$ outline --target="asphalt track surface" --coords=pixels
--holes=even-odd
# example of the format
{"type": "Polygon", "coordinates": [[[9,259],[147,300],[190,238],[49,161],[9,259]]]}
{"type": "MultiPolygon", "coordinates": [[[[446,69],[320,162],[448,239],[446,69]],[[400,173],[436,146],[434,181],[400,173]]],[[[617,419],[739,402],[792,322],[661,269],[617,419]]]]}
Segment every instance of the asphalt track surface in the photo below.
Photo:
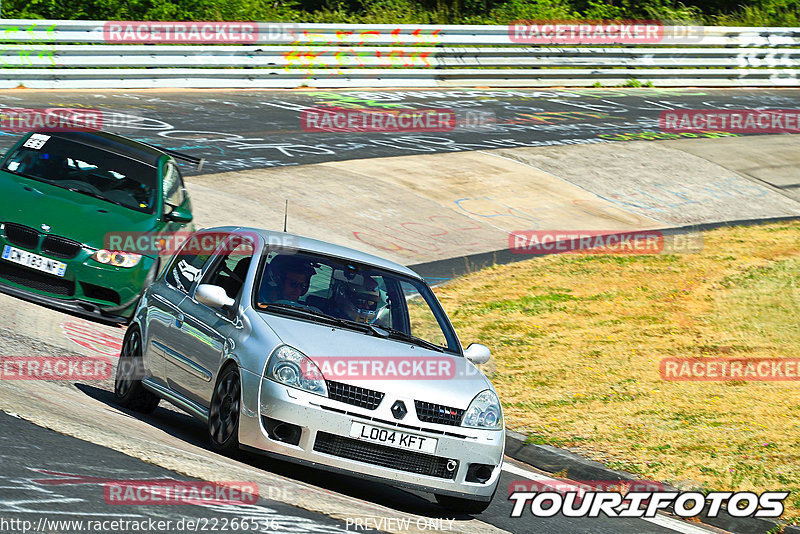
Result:
{"type": "MultiPolygon", "coordinates": [[[[799,90],[616,90],[481,90],[347,91],[125,92],[0,92],[0,107],[70,107],[101,110],[110,129],[147,142],[206,158],[204,173],[392,156],[534,146],[674,138],[659,136],[658,117],[663,110],[688,109],[798,108],[799,90]],[[483,123],[461,125],[451,132],[399,133],[323,133],[303,131],[301,124],[302,111],[327,106],[361,109],[455,109],[460,116],[483,123]]],[[[163,519],[242,517],[244,511],[192,506],[113,506],[105,503],[97,483],[82,484],[51,482],[86,477],[134,479],[168,477],[186,481],[185,477],[105,448],[0,414],[0,451],[4,464],[0,486],[0,519],[82,518],[130,515],[163,519]]],[[[531,468],[507,461],[494,502],[477,520],[509,532],[596,533],[681,532],[694,533],[707,531],[691,524],[663,518],[657,523],[634,519],[511,518],[507,489],[514,480],[544,476],[531,468]]],[[[293,465],[245,455],[244,460],[252,469],[269,471],[331,491],[432,520],[444,520],[448,516],[425,495],[346,477],[335,477],[293,465]]],[[[328,532],[344,529],[342,522],[263,498],[248,514],[284,518],[283,532],[328,532]]],[[[201,423],[163,405],[151,416],[124,414],[170,430],[187,442],[205,446],[205,429],[201,423]]],[[[108,382],[102,385],[68,384],[115,411],[108,382]]],[[[0,150],[10,146],[19,133],[0,132],[0,150]]],[[[14,532],[0,522],[1,532],[14,532]]],[[[185,174],[195,173],[188,165],[185,174]]]]}
{"type": "MultiPolygon", "coordinates": [[[[0,456],[4,466],[0,475],[0,532],[16,532],[2,524],[2,519],[28,521],[36,527],[42,521],[56,532],[81,532],[68,523],[56,529],[57,521],[172,520],[172,526],[163,532],[193,532],[180,519],[211,527],[235,519],[258,520],[259,532],[329,533],[336,532],[382,532],[375,522],[368,528],[359,529],[354,526],[357,519],[377,521],[394,518],[390,511],[383,515],[368,516],[352,515],[350,524],[281,503],[280,492],[260,485],[261,496],[274,496],[277,500],[261,498],[254,504],[152,505],[123,505],[106,502],[104,484],[159,480],[192,481],[190,478],[100,446],[37,426],[0,411],[0,456]]],[[[507,498],[508,487],[522,480],[541,480],[545,474],[508,458],[492,506],[475,519],[509,532],[566,533],[667,533],[706,534],[721,531],[701,528],[662,515],[654,521],[625,518],[565,518],[561,515],[546,519],[529,516],[510,518],[512,503],[507,498]]],[[[262,469],[334,492],[416,516],[422,531],[459,532],[449,521],[470,517],[449,515],[424,493],[397,489],[381,484],[328,473],[243,452],[235,458],[256,470],[262,469]]],[[[205,425],[163,402],[153,414],[143,415],[127,411],[122,415],[137,418],[157,428],[163,428],[190,443],[207,448],[205,425]]],[[[58,384],[63,387],[75,387],[87,396],[106,404],[110,410],[118,410],[113,400],[113,384],[109,381],[101,384],[58,384]]],[[[108,529],[95,532],[121,532],[136,531],[108,529]]],[[[240,475],[235,481],[247,482],[240,475]]]]}
{"type": "MultiPolygon", "coordinates": [[[[103,128],[206,159],[202,173],[210,173],[355,159],[535,146],[698,137],[704,134],[665,134],[659,129],[658,116],[667,110],[716,109],[800,109],[800,89],[741,90],[620,88],[612,89],[488,90],[231,91],[112,92],[108,91],[34,92],[1,91],[0,108],[39,108],[62,107],[99,110],[103,113],[103,128]],[[453,131],[395,132],[320,132],[303,130],[303,112],[328,108],[384,110],[423,109],[452,110],[458,119],[453,131]]],[[[19,133],[3,131],[0,136],[0,149],[8,148],[19,133]]],[[[185,175],[196,173],[190,165],[185,165],[185,175]]]]}
{"type": "Polygon", "coordinates": [[[242,521],[253,522],[260,528],[277,531],[328,533],[344,532],[344,523],[275,501],[262,498],[247,504],[217,503],[203,506],[191,504],[119,504],[114,502],[112,493],[104,494],[104,490],[114,484],[134,483],[134,481],[199,482],[112,450],[45,429],[0,412],[0,424],[3,429],[0,444],[3,467],[0,479],[0,531],[7,533],[24,530],[20,523],[29,522],[29,530],[49,532],[78,532],[97,521],[107,524],[100,532],[134,532],[144,530],[130,524],[148,525],[147,531],[156,531],[160,521],[164,531],[175,532],[194,531],[193,525],[229,532],[231,520],[242,521]],[[113,521],[120,522],[115,529],[113,521]]]}

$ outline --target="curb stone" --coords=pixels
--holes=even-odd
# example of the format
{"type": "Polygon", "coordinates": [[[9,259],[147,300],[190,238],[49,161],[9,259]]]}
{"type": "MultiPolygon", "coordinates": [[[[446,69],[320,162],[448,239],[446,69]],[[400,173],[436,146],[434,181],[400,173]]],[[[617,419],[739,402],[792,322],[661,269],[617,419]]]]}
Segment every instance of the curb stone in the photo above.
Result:
{"type": "MultiPolygon", "coordinates": [[[[572,452],[552,446],[527,443],[527,436],[506,428],[506,442],[505,455],[549,473],[566,472],[564,477],[573,480],[636,481],[638,477],[631,473],[609,469],[602,464],[572,452]]],[[[700,516],[703,523],[739,534],[763,534],[782,524],[773,521],[757,518],[741,518],[730,516],[723,509],[716,518],[709,518],[704,511],[700,516]]],[[[786,526],[782,532],[786,534],[800,534],[800,526],[786,526]]],[[[663,488],[667,491],[680,491],[666,483],[663,488]]]]}
{"type": "MultiPolygon", "coordinates": [[[[430,279],[436,284],[495,265],[503,265],[549,255],[558,254],[558,252],[547,252],[540,255],[516,254],[507,248],[498,250],[456,257],[409,265],[407,266],[422,276],[430,279]]],[[[744,226],[752,226],[796,221],[800,220],[800,216],[781,217],[737,220],[695,224],[675,227],[654,228],[640,231],[653,232],[661,232],[666,236],[684,235],[690,233],[707,231],[723,227],[744,226]]]]}

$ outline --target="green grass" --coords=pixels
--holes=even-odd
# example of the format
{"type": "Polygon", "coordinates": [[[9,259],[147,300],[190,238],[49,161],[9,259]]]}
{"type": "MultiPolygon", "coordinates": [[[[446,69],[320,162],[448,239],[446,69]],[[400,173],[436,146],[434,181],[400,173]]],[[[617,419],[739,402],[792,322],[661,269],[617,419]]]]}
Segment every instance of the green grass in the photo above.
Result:
{"type": "Polygon", "coordinates": [[[721,228],[704,234],[704,249],[698,254],[633,256],[552,255],[485,269],[435,289],[464,342],[481,342],[492,348],[494,358],[486,368],[501,397],[508,427],[531,436],[532,442],[565,447],[612,466],[681,487],[702,490],[791,490],[785,517],[800,519],[800,426],[799,382],[666,382],[659,377],[659,362],[666,357],[763,358],[800,357],[800,222],[748,227],[721,228]]]}
{"type": "Polygon", "coordinates": [[[741,26],[800,26],[800,0],[747,0],[723,2],[710,6],[699,7],[672,0],[643,0],[639,2],[600,0],[588,2],[573,0],[487,0],[479,2],[459,0],[441,1],[415,0],[188,0],[181,2],[170,0],[151,0],[140,2],[126,2],[119,0],[74,0],[68,3],[51,0],[5,0],[3,7],[3,18],[41,19],[140,20],[207,20],[291,22],[418,24],[506,24],[518,20],[658,20],[668,24],[741,26]]]}

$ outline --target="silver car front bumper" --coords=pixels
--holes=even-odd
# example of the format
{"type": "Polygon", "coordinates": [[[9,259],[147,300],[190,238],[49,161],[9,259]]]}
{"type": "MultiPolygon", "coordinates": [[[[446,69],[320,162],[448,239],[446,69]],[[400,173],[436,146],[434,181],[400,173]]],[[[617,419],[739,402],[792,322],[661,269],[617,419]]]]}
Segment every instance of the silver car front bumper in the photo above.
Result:
{"type": "MultiPolygon", "coordinates": [[[[416,417],[413,400],[387,392],[378,409],[370,410],[284,386],[242,368],[242,407],[240,418],[239,441],[246,448],[292,461],[379,480],[392,485],[416,489],[429,492],[478,500],[490,500],[500,477],[504,447],[504,432],[482,430],[420,422],[416,417]],[[324,439],[322,433],[350,440],[350,431],[354,422],[436,439],[435,457],[459,462],[454,473],[447,473],[447,478],[411,472],[401,467],[389,468],[369,462],[367,453],[356,460],[314,450],[318,439],[324,439]],[[292,445],[270,438],[263,423],[263,416],[302,428],[298,445],[292,445]],[[484,483],[466,481],[468,466],[474,463],[494,466],[491,477],[484,483]],[[402,400],[411,408],[401,424],[422,429],[418,430],[394,426],[395,422],[389,408],[397,400],[402,400]]],[[[414,453],[391,447],[384,450],[388,455],[402,463],[407,457],[410,463],[415,463],[414,453]]]]}

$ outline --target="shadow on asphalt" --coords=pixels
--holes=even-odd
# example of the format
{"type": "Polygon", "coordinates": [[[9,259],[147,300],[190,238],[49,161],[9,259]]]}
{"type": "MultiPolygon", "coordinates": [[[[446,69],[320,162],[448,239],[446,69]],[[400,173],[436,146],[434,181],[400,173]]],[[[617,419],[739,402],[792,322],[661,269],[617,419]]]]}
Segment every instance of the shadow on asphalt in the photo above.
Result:
{"type": "MultiPolygon", "coordinates": [[[[78,311],[64,308],[51,303],[41,302],[35,299],[33,295],[23,295],[16,292],[14,288],[0,284],[0,293],[12,298],[37,305],[60,313],[64,315],[97,323],[102,325],[125,329],[125,325],[113,320],[102,317],[95,314],[88,313],[82,313],[78,311]]],[[[0,149],[0,156],[2,152],[0,149]]]]}
{"type": "MultiPolygon", "coordinates": [[[[358,499],[366,501],[399,511],[430,518],[453,518],[461,520],[472,519],[466,515],[454,515],[441,508],[424,493],[400,489],[387,485],[304,466],[243,451],[240,451],[233,459],[259,469],[298,481],[307,483],[358,499]]],[[[79,383],[74,383],[77,389],[88,396],[122,412],[129,417],[135,418],[190,444],[203,448],[211,455],[217,454],[209,449],[207,438],[207,430],[202,422],[186,414],[164,407],[165,401],[151,414],[142,414],[118,406],[111,391],[79,383]]]]}

